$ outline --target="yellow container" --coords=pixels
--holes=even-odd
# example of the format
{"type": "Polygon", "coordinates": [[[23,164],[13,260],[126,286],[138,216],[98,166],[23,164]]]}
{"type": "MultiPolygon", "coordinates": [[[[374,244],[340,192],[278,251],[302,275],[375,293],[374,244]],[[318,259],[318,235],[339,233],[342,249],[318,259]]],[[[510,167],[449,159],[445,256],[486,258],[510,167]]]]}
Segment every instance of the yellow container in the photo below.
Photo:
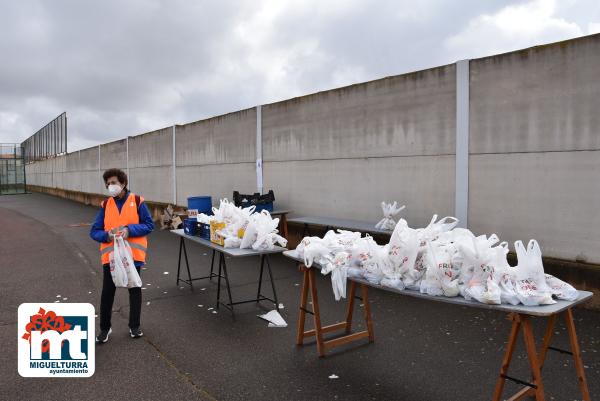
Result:
{"type": "Polygon", "coordinates": [[[219,245],[223,246],[225,238],[217,233],[217,231],[224,229],[227,225],[225,223],[212,221],[210,223],[210,236],[211,242],[215,243],[219,245]]]}
{"type": "Polygon", "coordinates": [[[238,238],[243,238],[245,233],[245,229],[244,228],[240,228],[238,231],[238,238]]]}

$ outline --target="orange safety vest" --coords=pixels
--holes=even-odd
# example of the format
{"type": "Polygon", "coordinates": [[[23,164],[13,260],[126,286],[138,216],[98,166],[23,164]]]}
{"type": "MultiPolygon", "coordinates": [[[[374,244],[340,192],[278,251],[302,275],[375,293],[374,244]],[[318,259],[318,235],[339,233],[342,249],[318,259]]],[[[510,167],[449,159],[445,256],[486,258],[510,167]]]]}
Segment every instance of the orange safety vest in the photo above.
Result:
{"type": "MultiPolygon", "coordinates": [[[[136,200],[136,195],[130,192],[127,201],[123,204],[120,214],[115,200],[111,197],[104,201],[103,205],[105,213],[104,218],[104,229],[107,231],[131,224],[139,224],[138,206],[136,200]]],[[[145,237],[128,237],[127,240],[131,248],[134,261],[145,262],[146,258],[147,244],[147,238],[145,237]]],[[[102,264],[109,264],[109,254],[113,249],[113,242],[108,243],[100,243],[101,260],[102,264]]],[[[139,197],[139,204],[143,203],[143,198],[139,197]]]]}

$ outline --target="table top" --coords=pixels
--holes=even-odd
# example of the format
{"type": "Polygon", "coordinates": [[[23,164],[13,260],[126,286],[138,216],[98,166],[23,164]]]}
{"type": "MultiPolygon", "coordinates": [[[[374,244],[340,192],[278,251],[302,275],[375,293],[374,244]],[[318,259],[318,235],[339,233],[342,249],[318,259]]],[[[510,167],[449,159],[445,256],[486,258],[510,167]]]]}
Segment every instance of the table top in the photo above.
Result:
{"type": "Polygon", "coordinates": [[[238,257],[253,256],[269,254],[273,254],[280,253],[287,250],[287,248],[276,246],[271,250],[258,250],[250,249],[230,248],[226,248],[222,246],[202,238],[196,236],[192,236],[185,234],[183,229],[178,229],[176,230],[171,230],[171,233],[175,234],[188,240],[202,245],[215,250],[232,257],[238,257]]]}
{"type": "MultiPolygon", "coordinates": [[[[475,300],[467,300],[461,296],[453,297],[435,296],[423,294],[416,290],[400,290],[371,283],[364,279],[360,278],[347,278],[350,280],[386,291],[392,292],[417,298],[471,307],[497,310],[510,313],[517,313],[534,316],[548,316],[559,313],[581,303],[585,302],[593,296],[593,292],[583,291],[579,291],[579,296],[577,300],[573,301],[557,300],[556,304],[548,305],[532,306],[504,304],[498,305],[494,305],[481,303],[475,300]]],[[[286,257],[299,262],[304,263],[303,259],[299,258],[295,250],[291,250],[283,253],[286,257]]],[[[312,266],[321,268],[316,263],[312,266]]]]}
{"type": "Polygon", "coordinates": [[[301,217],[288,219],[288,223],[293,223],[308,224],[320,226],[327,226],[335,228],[357,231],[364,233],[372,233],[390,235],[392,234],[393,230],[386,230],[375,228],[376,223],[346,219],[326,217],[319,217],[313,216],[311,217],[301,217]]]}

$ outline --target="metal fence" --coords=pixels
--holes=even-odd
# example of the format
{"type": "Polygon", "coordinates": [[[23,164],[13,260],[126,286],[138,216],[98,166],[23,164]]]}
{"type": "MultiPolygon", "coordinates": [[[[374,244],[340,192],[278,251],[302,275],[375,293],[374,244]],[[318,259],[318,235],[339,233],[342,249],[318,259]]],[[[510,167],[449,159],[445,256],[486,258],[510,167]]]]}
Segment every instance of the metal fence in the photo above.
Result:
{"type": "Polygon", "coordinates": [[[19,144],[0,144],[0,195],[26,193],[26,187],[25,164],[24,155],[24,148],[19,144]]]}
{"type": "Polygon", "coordinates": [[[67,117],[65,111],[39,130],[33,135],[20,144],[24,149],[25,162],[28,163],[33,161],[47,159],[47,158],[67,153],[67,117]]]}

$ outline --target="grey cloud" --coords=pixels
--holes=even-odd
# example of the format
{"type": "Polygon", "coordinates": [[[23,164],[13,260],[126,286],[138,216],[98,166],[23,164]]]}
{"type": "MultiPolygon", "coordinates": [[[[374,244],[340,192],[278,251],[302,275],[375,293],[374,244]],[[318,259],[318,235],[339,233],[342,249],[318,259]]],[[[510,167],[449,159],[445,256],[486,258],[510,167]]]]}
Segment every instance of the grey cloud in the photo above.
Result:
{"type": "MultiPolygon", "coordinates": [[[[66,109],[69,119],[69,151],[155,129],[347,84],[454,62],[462,49],[450,51],[443,45],[447,39],[462,32],[468,24],[482,14],[493,14],[515,1],[374,1],[304,1],[300,2],[258,1],[225,2],[203,1],[107,1],[97,2],[32,0],[27,2],[3,2],[0,6],[0,142],[19,142],[66,109]]],[[[600,11],[592,0],[559,3],[556,13],[586,30],[589,23],[600,22],[600,11]]]]}

